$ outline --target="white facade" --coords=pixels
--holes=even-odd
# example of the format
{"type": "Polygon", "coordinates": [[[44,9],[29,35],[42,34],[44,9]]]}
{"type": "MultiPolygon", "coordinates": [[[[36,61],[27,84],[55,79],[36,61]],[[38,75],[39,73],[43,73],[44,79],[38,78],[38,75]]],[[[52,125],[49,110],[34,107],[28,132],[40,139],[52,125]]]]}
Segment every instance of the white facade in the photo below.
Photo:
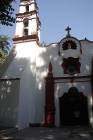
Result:
{"type": "MultiPolygon", "coordinates": [[[[35,0],[29,2],[28,1],[23,1],[20,3],[24,6],[20,6],[19,14],[26,17],[26,18],[30,19],[28,28],[29,30],[28,34],[28,38],[24,38],[23,31],[23,19],[19,18],[19,15],[17,15],[17,21],[22,21],[16,23],[16,35],[14,39],[15,49],[16,56],[14,58],[8,67],[8,68],[4,73],[2,77],[2,82],[3,80],[5,85],[9,80],[14,86],[10,85],[11,89],[12,90],[8,92],[8,88],[4,93],[4,91],[1,87],[1,99],[5,99],[3,97],[6,93],[7,105],[4,105],[5,100],[0,100],[0,106],[4,108],[4,111],[6,111],[6,114],[5,114],[1,112],[0,115],[1,121],[3,117],[5,120],[9,119],[6,117],[10,116],[10,122],[6,121],[5,124],[3,125],[9,125],[13,127],[18,127],[19,129],[27,127],[31,124],[33,125],[36,124],[41,124],[45,123],[45,102],[46,98],[45,78],[46,78],[49,71],[49,64],[51,61],[52,67],[52,71],[54,79],[54,93],[55,115],[55,122],[54,122],[56,126],[60,126],[60,117],[59,98],[73,86],[77,88],[79,92],[83,92],[86,97],[87,97],[88,101],[88,108],[89,124],[93,126],[92,105],[93,105],[92,96],[91,79],[93,48],[93,42],[91,42],[85,39],[86,40],[81,40],[81,41],[74,38],[77,43],[81,43],[79,47],[78,44],[76,49],[72,49],[70,48],[66,50],[62,50],[62,43],[64,43],[64,37],[60,42],[52,44],[51,44],[47,47],[48,46],[44,47],[40,46],[36,37],[38,36],[38,39],[40,39],[38,32],[40,32],[38,29],[37,15],[35,11],[36,7],[35,0]],[[64,68],[62,67],[63,59],[65,58],[79,58],[79,61],[81,65],[80,68],[80,72],[73,74],[68,73],[64,73],[64,68]],[[27,4],[29,3],[29,11],[34,13],[31,15],[25,12],[25,2],[27,4]],[[13,108],[11,110],[11,106],[14,104],[13,108]],[[60,55],[58,54],[60,49],[60,55]],[[14,96],[14,98],[12,94],[16,95],[14,96]],[[9,108],[7,108],[7,107],[9,104],[9,108]],[[9,93],[9,97],[7,93],[9,93]],[[35,35],[35,37],[32,36],[35,35]],[[70,78],[73,77],[75,78],[70,78]]],[[[73,37],[69,36],[70,37],[65,37],[66,41],[71,40],[73,41],[73,37]]]]}

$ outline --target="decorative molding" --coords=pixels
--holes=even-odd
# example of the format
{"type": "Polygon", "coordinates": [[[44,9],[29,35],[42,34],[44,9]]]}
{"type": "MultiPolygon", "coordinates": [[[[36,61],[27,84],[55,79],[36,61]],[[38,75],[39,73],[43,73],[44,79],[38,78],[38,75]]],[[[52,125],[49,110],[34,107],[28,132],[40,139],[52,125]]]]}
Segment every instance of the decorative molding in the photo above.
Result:
{"type": "Polygon", "coordinates": [[[24,36],[20,37],[14,37],[13,39],[14,43],[17,42],[21,42],[29,41],[33,40],[31,41],[36,40],[38,41],[38,35],[37,34],[33,34],[33,35],[24,36]]]}
{"type": "Polygon", "coordinates": [[[5,81],[12,80],[10,81],[20,80],[20,78],[0,78],[0,81],[5,81]]]}
{"type": "Polygon", "coordinates": [[[37,10],[33,10],[33,11],[21,13],[16,14],[17,19],[19,16],[20,18],[26,16],[24,15],[29,16],[36,14],[37,14],[37,10]]]}
{"type": "Polygon", "coordinates": [[[54,80],[59,80],[72,79],[84,79],[91,78],[92,75],[86,75],[82,76],[71,76],[59,77],[53,77],[54,80]]]}
{"type": "MultiPolygon", "coordinates": [[[[63,49],[63,45],[67,42],[69,41],[70,43],[71,41],[75,43],[76,47],[77,48],[81,49],[80,50],[80,54],[82,54],[82,49],[80,41],[76,38],[71,36],[68,37],[66,37],[61,40],[58,44],[59,47],[58,50],[59,48],[58,52],[60,55],[58,56],[61,56],[63,51],[66,51],[63,49]]],[[[77,50],[77,49],[76,49],[76,50],[77,50]]]]}

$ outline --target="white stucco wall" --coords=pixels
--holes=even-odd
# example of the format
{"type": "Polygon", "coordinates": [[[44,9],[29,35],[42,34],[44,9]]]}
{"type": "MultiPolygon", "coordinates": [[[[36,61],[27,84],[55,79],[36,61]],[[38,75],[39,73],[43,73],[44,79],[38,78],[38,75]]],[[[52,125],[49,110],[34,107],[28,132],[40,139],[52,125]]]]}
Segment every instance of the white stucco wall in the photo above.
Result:
{"type": "MultiPolygon", "coordinates": [[[[53,76],[56,77],[62,77],[71,76],[68,74],[64,74],[64,73],[63,69],[61,65],[63,61],[62,62],[62,57],[58,55],[58,48],[57,44],[53,44],[46,48],[41,48],[43,47],[38,48],[36,61],[36,65],[37,69],[36,78],[39,83],[38,84],[38,88],[41,87],[41,91],[44,91],[45,86],[44,83],[44,78],[46,77],[48,69],[48,65],[50,61],[51,61],[53,68],[53,76]]],[[[64,83],[56,84],[55,89],[55,96],[56,114],[56,118],[55,122],[57,126],[59,126],[58,105],[58,98],[63,95],[64,92],[67,92],[70,87],[74,86],[78,88],[80,92],[83,92],[86,97],[87,95],[88,100],[89,116],[89,120],[91,124],[93,124],[92,109],[92,105],[93,103],[91,101],[91,92],[92,94],[91,87],[91,79],[89,78],[87,79],[78,79],[82,82],[73,82],[72,84],[68,82],[64,83]],[[57,89],[59,86],[59,91],[57,91],[57,89]],[[84,82],[81,81],[83,80],[84,82]]],[[[81,41],[82,53],[80,56],[80,61],[81,65],[80,69],[80,73],[76,74],[76,76],[86,76],[91,75],[91,65],[93,53],[93,43],[91,42],[85,41],[81,41]]],[[[65,51],[65,57],[66,55],[69,57],[75,57],[76,59],[77,50],[73,52],[73,50],[72,49],[72,53],[71,50],[66,53],[65,51]]],[[[44,108],[44,103],[43,106],[44,108]]],[[[63,79],[62,81],[64,81],[63,79]]]]}
{"type": "MultiPolygon", "coordinates": [[[[16,126],[20,129],[29,126],[29,123],[43,123],[44,119],[45,97],[45,78],[47,75],[49,62],[51,61],[53,69],[53,76],[56,77],[61,77],[72,76],[68,74],[64,74],[64,71],[61,65],[63,62],[63,58],[72,57],[79,57],[81,65],[80,69],[80,73],[76,74],[76,76],[83,76],[90,75],[91,73],[91,60],[93,56],[93,42],[90,42],[86,40],[82,40],[81,42],[80,40],[82,51],[82,55],[80,52],[80,48],[77,48],[77,50],[73,50],[69,49],[70,50],[63,51],[61,56],[58,55],[58,44],[56,43],[52,44],[47,47],[42,47],[37,45],[36,41],[27,42],[19,43],[15,44],[16,46],[15,50],[16,54],[15,58],[13,59],[5,73],[4,73],[2,78],[8,78],[6,79],[13,78],[19,78],[20,80],[20,85],[19,83],[15,84],[14,88],[12,88],[11,93],[11,97],[9,100],[9,102],[12,97],[14,101],[14,99],[12,96],[13,91],[17,97],[17,101],[16,103],[18,107],[17,112],[15,116],[17,115],[17,117],[14,121],[16,126]]],[[[79,90],[79,91],[84,93],[88,98],[89,111],[90,121],[93,119],[91,113],[91,83],[86,81],[87,82],[76,82],[76,81],[72,83],[71,84],[69,80],[66,81],[66,79],[64,83],[58,83],[58,81],[56,81],[55,88],[55,108],[56,106],[55,123],[58,127],[59,125],[59,109],[58,105],[59,99],[71,86],[76,86],[79,90]]],[[[29,35],[39,32],[38,33],[40,39],[40,31],[37,31],[37,13],[27,16],[28,19],[30,19],[28,29],[29,27],[29,35]]],[[[16,31],[15,35],[19,37],[23,37],[23,22],[24,16],[23,18],[17,17],[17,21],[16,26],[16,31]]],[[[30,1],[29,11],[33,11],[36,10],[36,6],[34,2],[34,0],[30,1]]],[[[25,2],[21,2],[22,5],[19,8],[19,13],[23,13],[26,12],[25,2]]],[[[3,94],[3,91],[1,91],[1,94],[3,94]]],[[[12,107],[12,102],[11,105],[12,107]]]]}
{"type": "Polygon", "coordinates": [[[18,116],[18,112],[19,98],[19,94],[20,80],[18,79],[11,79],[13,80],[9,79],[3,79],[1,80],[0,81],[0,125],[3,126],[12,127],[16,127],[18,116]]]}
{"type": "MultiPolygon", "coordinates": [[[[48,47],[44,47],[38,46],[36,42],[34,41],[32,42],[27,42],[16,44],[16,48],[15,49],[16,55],[14,59],[11,63],[6,72],[4,73],[3,78],[20,78],[20,88],[18,94],[18,108],[16,126],[19,128],[23,128],[27,127],[31,122],[32,124],[39,123],[43,123],[44,119],[45,98],[45,80],[44,80],[47,75],[49,62],[51,61],[53,68],[53,75],[54,77],[58,77],[69,76],[68,74],[64,74],[63,70],[61,66],[62,62],[62,57],[58,55],[58,48],[57,44],[53,44],[48,47]]],[[[55,86],[55,106],[56,108],[55,123],[58,127],[59,125],[59,109],[58,105],[59,99],[64,93],[68,91],[68,89],[72,86],[76,86],[79,90],[79,91],[84,93],[88,98],[90,122],[92,121],[91,106],[91,85],[90,80],[88,83],[86,78],[86,82],[75,82],[71,84],[69,80],[65,81],[65,83],[56,83],[55,86]]],[[[82,49],[82,54],[80,57],[81,66],[80,71],[82,73],[76,74],[79,76],[83,76],[92,74],[91,73],[91,62],[93,50],[93,43],[91,43],[87,41],[81,41],[82,49]]]]}
{"type": "Polygon", "coordinates": [[[35,96],[36,92],[35,94],[36,86],[35,88],[36,82],[36,66],[35,62],[36,58],[36,54],[35,56],[37,46],[35,41],[31,43],[27,42],[29,43],[21,43],[15,46],[17,47],[15,49],[16,55],[15,57],[9,66],[7,70],[3,75],[2,78],[8,78],[6,79],[13,78],[20,78],[20,89],[18,95],[19,100],[18,113],[18,119],[16,123],[17,127],[22,128],[23,128],[29,125],[30,122],[34,122],[35,120],[35,113],[34,115],[35,109],[33,108],[37,108],[35,106],[37,98],[36,100],[35,96]]]}

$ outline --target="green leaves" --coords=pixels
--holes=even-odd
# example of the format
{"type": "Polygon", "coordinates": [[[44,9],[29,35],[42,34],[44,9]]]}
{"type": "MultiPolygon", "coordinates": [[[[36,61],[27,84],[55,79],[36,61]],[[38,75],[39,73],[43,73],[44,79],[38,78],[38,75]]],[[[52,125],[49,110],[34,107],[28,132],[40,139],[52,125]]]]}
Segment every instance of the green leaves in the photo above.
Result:
{"type": "Polygon", "coordinates": [[[16,0],[0,0],[0,24],[10,26],[14,25],[12,24],[15,23],[15,18],[13,16],[14,9],[12,7],[12,2],[16,0]]]}
{"type": "Polygon", "coordinates": [[[2,51],[4,50],[0,49],[0,64],[3,64],[7,56],[7,54],[2,51]]]}
{"type": "Polygon", "coordinates": [[[0,62],[1,64],[4,63],[5,60],[9,53],[10,47],[11,47],[9,41],[9,37],[5,36],[0,36],[0,62]]]}

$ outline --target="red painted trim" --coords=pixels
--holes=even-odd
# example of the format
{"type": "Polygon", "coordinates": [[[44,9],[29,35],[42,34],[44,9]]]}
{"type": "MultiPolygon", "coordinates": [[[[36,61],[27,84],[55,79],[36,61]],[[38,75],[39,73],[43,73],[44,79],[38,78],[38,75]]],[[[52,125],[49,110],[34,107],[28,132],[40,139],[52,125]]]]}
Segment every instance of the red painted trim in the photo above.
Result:
{"type": "Polygon", "coordinates": [[[24,17],[26,15],[27,16],[37,14],[37,10],[33,10],[33,11],[21,13],[16,14],[16,17],[24,17]]]}
{"type": "Polygon", "coordinates": [[[14,43],[16,41],[22,41],[22,42],[26,40],[31,40],[35,39],[38,40],[38,35],[36,34],[32,35],[31,35],[19,37],[14,37],[13,39],[14,43]]]}
{"type": "Polygon", "coordinates": [[[52,77],[51,73],[52,75],[52,65],[50,61],[48,69],[48,76],[51,75],[52,77]]]}
{"type": "Polygon", "coordinates": [[[43,126],[51,127],[54,126],[55,122],[55,110],[54,95],[54,82],[52,70],[52,65],[50,61],[48,68],[48,74],[45,80],[45,116],[44,125],[43,126]]]}
{"type": "Polygon", "coordinates": [[[12,43],[15,44],[27,42],[31,42],[35,41],[39,46],[39,42],[35,39],[30,39],[32,40],[23,40],[22,42],[22,40],[14,42],[12,43]]]}

